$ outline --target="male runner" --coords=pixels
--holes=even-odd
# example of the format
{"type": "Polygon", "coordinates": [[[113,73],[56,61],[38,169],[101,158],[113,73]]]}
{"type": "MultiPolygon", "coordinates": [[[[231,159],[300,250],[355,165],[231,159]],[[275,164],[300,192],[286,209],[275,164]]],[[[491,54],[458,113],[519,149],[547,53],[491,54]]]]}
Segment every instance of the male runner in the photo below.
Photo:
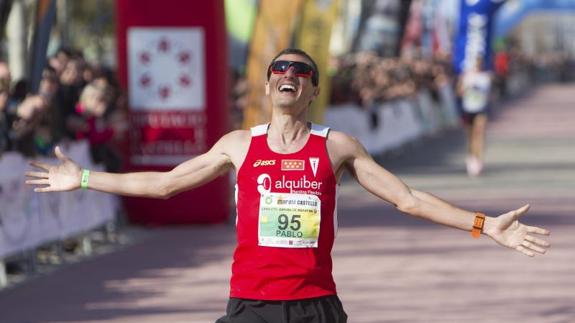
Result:
{"type": "Polygon", "coordinates": [[[463,72],[460,76],[457,85],[457,93],[461,98],[459,107],[461,118],[467,133],[467,145],[468,155],[466,159],[466,167],[468,175],[472,177],[479,176],[483,169],[483,154],[485,142],[485,132],[488,119],[488,114],[490,107],[490,100],[493,75],[484,67],[482,58],[478,57],[474,66],[470,69],[463,72]]]}
{"type": "Polygon", "coordinates": [[[266,93],[272,101],[272,122],[251,129],[234,131],[225,135],[207,152],[181,164],[167,172],[145,172],[118,174],[84,171],[57,148],[55,152],[60,162],[57,166],[34,162],[39,171],[27,172],[28,184],[37,185],[35,191],[42,192],[75,190],[82,187],[121,195],[166,198],[183,191],[195,188],[234,169],[237,176],[236,194],[238,215],[237,220],[237,243],[232,270],[230,298],[226,315],[216,323],[241,322],[257,323],[296,322],[315,322],[330,323],[347,322],[347,317],[337,296],[332,274],[331,250],[337,226],[336,211],[337,185],[346,169],[369,192],[393,204],[402,212],[456,228],[471,231],[474,236],[484,234],[500,244],[530,256],[544,253],[549,244],[533,234],[550,234],[547,230],[518,223],[517,219],[527,212],[528,206],[494,217],[459,209],[429,194],[409,188],[399,179],[376,163],[357,140],[343,133],[306,121],[307,110],[319,92],[317,67],[313,60],[302,50],[286,49],[273,59],[267,72],[266,93]]]}

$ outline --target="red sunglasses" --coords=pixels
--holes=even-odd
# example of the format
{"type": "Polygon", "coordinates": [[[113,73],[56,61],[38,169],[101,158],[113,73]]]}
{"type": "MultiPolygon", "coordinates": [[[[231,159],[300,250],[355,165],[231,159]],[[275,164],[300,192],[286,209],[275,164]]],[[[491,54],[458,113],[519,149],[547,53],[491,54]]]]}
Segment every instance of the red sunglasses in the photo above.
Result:
{"type": "Polygon", "coordinates": [[[284,74],[288,71],[290,67],[293,67],[295,75],[298,77],[312,78],[312,84],[317,85],[316,73],[314,73],[314,68],[307,64],[302,62],[288,61],[279,60],[273,62],[270,66],[268,72],[268,80],[271,73],[280,75],[284,74]]]}

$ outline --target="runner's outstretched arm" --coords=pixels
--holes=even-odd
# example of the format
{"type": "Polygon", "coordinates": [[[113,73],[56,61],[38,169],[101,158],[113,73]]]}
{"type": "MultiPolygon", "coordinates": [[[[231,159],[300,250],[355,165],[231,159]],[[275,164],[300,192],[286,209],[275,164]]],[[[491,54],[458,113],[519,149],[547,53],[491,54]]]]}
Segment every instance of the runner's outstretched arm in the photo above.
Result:
{"type": "MultiPolygon", "coordinates": [[[[412,189],[391,173],[376,163],[361,144],[355,139],[340,132],[329,133],[333,143],[328,143],[328,149],[332,150],[335,156],[342,161],[341,165],[346,168],[363,187],[380,198],[393,204],[402,212],[438,223],[464,230],[471,231],[476,217],[476,213],[458,208],[430,194],[412,189]]],[[[549,231],[542,228],[524,225],[518,221],[519,217],[527,212],[529,205],[517,209],[495,217],[486,216],[483,233],[491,238],[501,245],[514,249],[528,256],[545,253],[550,244],[546,241],[535,236],[534,234],[549,235],[549,231]]]]}
{"type": "MultiPolygon", "coordinates": [[[[168,198],[180,192],[200,186],[227,172],[232,166],[231,160],[227,152],[228,147],[233,143],[233,134],[228,134],[218,141],[208,152],[182,163],[170,171],[162,172],[137,172],[120,174],[103,172],[90,172],[88,188],[104,192],[127,196],[135,196],[155,198],[168,198]]],[[[55,147],[55,154],[59,161],[58,165],[51,165],[35,161],[30,164],[39,170],[26,172],[27,179],[25,183],[36,186],[35,191],[40,192],[69,191],[80,188],[82,170],[79,165],[61,152],[60,147],[55,147]]]]}

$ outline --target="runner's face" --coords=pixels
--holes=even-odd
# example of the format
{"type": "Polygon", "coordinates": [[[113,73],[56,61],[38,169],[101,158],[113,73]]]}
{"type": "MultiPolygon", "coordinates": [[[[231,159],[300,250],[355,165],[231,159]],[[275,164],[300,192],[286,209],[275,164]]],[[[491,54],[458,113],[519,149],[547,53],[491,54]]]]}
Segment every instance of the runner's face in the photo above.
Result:
{"type": "MultiPolygon", "coordinates": [[[[266,84],[266,94],[271,97],[273,107],[285,108],[290,107],[298,107],[305,109],[315,98],[319,91],[318,87],[313,86],[311,77],[296,76],[293,66],[284,74],[276,74],[272,73],[269,80],[266,84]]],[[[304,57],[296,54],[286,54],[277,58],[276,61],[287,61],[302,62],[311,65],[311,62],[304,57]]]]}

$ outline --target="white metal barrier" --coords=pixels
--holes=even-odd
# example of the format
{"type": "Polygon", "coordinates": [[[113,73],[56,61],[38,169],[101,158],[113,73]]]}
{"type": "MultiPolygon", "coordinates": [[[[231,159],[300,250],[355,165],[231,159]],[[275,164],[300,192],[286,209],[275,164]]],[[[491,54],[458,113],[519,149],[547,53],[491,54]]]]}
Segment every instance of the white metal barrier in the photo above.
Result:
{"type": "Polygon", "coordinates": [[[326,112],[326,124],[336,130],[345,132],[357,138],[371,154],[378,154],[398,147],[405,143],[418,138],[423,135],[435,132],[439,130],[456,126],[458,122],[454,93],[450,86],[447,85],[439,90],[439,104],[434,103],[428,91],[421,91],[412,99],[405,99],[384,103],[370,111],[353,104],[329,107],[326,112]],[[378,121],[376,127],[372,127],[371,120],[373,112],[378,121]]]}
{"type": "MultiPolygon", "coordinates": [[[[55,193],[35,193],[30,186],[25,184],[25,172],[32,168],[27,160],[17,153],[6,153],[0,157],[0,260],[6,257],[33,249],[43,244],[68,238],[94,229],[111,221],[116,216],[117,200],[112,195],[93,191],[78,190],[73,192],[55,193]]],[[[82,167],[97,170],[102,167],[91,164],[87,142],[76,142],[67,147],[63,147],[66,154],[79,163],[82,167]]],[[[52,164],[58,163],[53,159],[44,159],[40,161],[52,164]]]]}

